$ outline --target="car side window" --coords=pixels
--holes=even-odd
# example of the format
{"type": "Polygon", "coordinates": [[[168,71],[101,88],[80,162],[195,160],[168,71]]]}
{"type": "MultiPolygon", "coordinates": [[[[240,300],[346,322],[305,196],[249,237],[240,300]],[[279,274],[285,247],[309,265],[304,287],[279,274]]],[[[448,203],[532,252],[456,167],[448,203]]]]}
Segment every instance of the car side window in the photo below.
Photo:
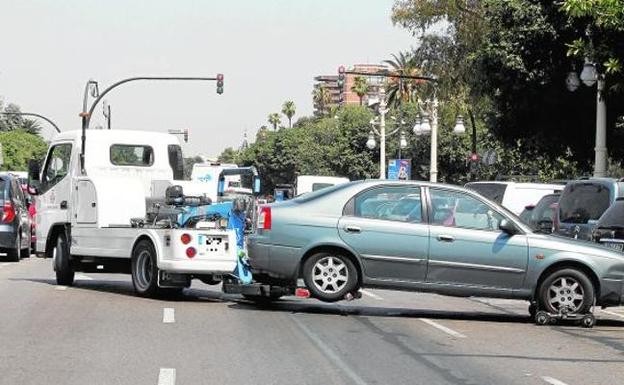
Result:
{"type": "Polygon", "coordinates": [[[62,143],[64,144],[59,144],[52,147],[45,165],[42,177],[42,186],[44,189],[48,189],[53,186],[65,177],[68,173],[71,156],[72,145],[69,143],[62,143]]]}
{"type": "Polygon", "coordinates": [[[422,223],[422,214],[421,191],[419,187],[389,186],[381,186],[363,192],[355,197],[354,202],[354,215],[358,217],[413,223],[422,223]]]}
{"type": "Polygon", "coordinates": [[[483,202],[473,196],[460,192],[434,189],[430,189],[432,218],[432,224],[444,226],[491,231],[499,231],[499,224],[503,218],[501,214],[495,211],[483,202]]]}

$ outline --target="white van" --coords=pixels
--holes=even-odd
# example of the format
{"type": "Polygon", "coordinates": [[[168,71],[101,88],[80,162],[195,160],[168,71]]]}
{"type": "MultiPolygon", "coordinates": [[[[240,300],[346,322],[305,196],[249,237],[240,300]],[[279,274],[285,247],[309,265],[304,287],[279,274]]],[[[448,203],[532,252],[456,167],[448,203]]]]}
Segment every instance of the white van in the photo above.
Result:
{"type": "Polygon", "coordinates": [[[323,176],[306,175],[302,175],[297,177],[296,182],[296,196],[310,192],[315,191],[328,187],[349,182],[348,178],[341,177],[323,176]]]}
{"type": "Polygon", "coordinates": [[[470,189],[495,202],[500,204],[517,215],[519,215],[527,206],[534,205],[544,196],[550,194],[559,193],[564,189],[565,185],[555,184],[527,183],[496,181],[484,181],[482,182],[471,182],[466,184],[465,187],[470,189]]]}

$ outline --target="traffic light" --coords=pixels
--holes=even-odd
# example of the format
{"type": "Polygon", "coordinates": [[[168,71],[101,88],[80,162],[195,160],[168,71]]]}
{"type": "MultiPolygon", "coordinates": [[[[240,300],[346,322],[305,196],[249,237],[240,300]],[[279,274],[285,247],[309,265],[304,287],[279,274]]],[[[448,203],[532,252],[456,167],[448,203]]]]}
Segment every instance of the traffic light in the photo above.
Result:
{"type": "Polygon", "coordinates": [[[344,66],[340,66],[338,69],[338,78],[337,83],[339,88],[340,86],[341,90],[344,86],[345,80],[345,68],[344,66]]]}
{"type": "Polygon", "coordinates": [[[224,75],[222,74],[217,74],[216,78],[217,80],[217,88],[216,90],[217,94],[222,94],[223,92],[224,79],[224,75]]]}
{"type": "Polygon", "coordinates": [[[479,161],[479,155],[476,153],[472,153],[470,156],[470,161],[476,163],[479,161]]]}
{"type": "MultiPolygon", "coordinates": [[[[188,129],[184,129],[183,132],[183,138],[185,143],[188,143],[188,139],[189,133],[188,129]]],[[[218,91],[217,91],[217,92],[221,93],[218,91]]]]}

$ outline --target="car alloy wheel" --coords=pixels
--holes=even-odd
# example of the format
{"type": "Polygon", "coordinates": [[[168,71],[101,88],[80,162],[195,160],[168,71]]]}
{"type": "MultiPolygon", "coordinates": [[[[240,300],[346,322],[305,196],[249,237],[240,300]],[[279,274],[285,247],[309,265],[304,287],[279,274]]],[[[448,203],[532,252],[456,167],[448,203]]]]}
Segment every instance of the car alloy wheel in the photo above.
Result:
{"type": "Polygon", "coordinates": [[[340,259],[330,255],[323,258],[316,262],[313,268],[313,284],[323,293],[330,294],[334,294],[341,291],[347,283],[349,278],[349,272],[345,263],[340,259]]]}
{"type": "Polygon", "coordinates": [[[549,301],[552,306],[559,311],[563,311],[565,310],[572,313],[576,313],[582,307],[584,300],[584,291],[582,286],[575,278],[568,276],[565,276],[555,279],[549,288],[548,295],[549,301]]]}

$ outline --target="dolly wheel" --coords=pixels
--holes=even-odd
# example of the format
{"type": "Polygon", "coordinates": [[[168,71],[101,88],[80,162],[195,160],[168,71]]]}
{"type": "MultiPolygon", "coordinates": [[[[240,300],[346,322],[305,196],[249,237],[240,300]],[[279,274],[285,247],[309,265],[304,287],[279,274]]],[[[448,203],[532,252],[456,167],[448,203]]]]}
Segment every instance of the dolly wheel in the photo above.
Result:
{"type": "Polygon", "coordinates": [[[547,312],[543,311],[538,311],[535,317],[535,322],[536,324],[541,326],[549,324],[551,320],[551,317],[547,312]]]}
{"type": "Polygon", "coordinates": [[[586,328],[593,328],[595,324],[596,320],[594,316],[592,314],[588,314],[584,316],[581,321],[581,325],[586,328]]]}

